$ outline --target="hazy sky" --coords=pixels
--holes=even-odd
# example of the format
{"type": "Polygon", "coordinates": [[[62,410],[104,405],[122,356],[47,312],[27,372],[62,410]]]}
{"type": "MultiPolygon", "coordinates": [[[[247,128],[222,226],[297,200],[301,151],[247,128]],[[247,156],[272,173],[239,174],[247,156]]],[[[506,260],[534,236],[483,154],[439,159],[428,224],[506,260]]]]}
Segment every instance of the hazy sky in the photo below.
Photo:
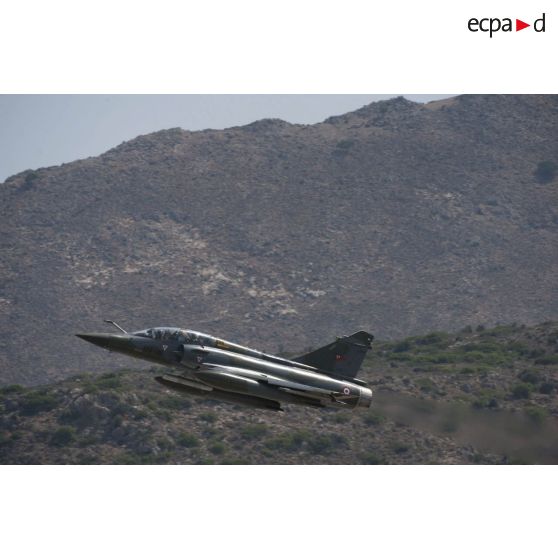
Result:
{"type": "MultiPolygon", "coordinates": [[[[143,134],[167,128],[178,127],[190,130],[227,127],[246,124],[262,118],[279,118],[292,123],[312,124],[331,116],[351,111],[371,102],[392,97],[396,95],[0,95],[0,182],[9,176],[24,170],[70,162],[77,159],[98,155],[122,142],[143,134]]],[[[424,102],[451,96],[447,95],[404,95],[413,101],[424,102]]]]}

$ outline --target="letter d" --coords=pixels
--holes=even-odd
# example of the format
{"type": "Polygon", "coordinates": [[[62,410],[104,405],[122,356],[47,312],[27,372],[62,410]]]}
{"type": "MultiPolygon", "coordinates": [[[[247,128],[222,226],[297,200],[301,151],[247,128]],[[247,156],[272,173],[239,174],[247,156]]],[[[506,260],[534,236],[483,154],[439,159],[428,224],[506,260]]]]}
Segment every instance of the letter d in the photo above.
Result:
{"type": "Polygon", "coordinates": [[[533,27],[536,32],[545,32],[545,13],[543,13],[541,18],[535,20],[533,27]],[[541,23],[541,27],[539,29],[539,23],[541,23]]]}

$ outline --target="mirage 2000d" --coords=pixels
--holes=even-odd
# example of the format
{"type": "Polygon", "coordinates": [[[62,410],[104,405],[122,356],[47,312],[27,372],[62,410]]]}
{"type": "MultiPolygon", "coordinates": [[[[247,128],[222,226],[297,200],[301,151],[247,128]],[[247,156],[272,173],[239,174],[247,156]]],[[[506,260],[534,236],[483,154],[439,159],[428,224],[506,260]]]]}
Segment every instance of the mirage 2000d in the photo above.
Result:
{"type": "Polygon", "coordinates": [[[121,330],[119,334],[101,333],[77,334],[80,338],[106,349],[174,368],[177,373],[169,373],[154,377],[158,382],[165,386],[188,394],[266,409],[281,410],[281,403],[291,403],[317,407],[332,406],[345,409],[371,406],[372,392],[366,383],[355,378],[374,337],[365,331],[359,331],[351,335],[338,338],[330,344],[291,360],[268,354],[195,331],[168,327],[157,327],[129,333],[113,321],[105,320],[121,330]]]}

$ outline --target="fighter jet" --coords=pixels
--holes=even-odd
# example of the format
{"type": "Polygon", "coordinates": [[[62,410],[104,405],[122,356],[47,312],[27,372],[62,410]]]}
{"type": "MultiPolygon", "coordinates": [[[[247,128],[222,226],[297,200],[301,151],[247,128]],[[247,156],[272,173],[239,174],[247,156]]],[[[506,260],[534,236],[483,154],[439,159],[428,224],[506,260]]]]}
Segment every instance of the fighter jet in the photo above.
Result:
{"type": "Polygon", "coordinates": [[[371,406],[372,392],[365,382],[356,378],[363,360],[372,343],[373,336],[365,331],[359,331],[351,335],[340,337],[330,344],[296,358],[288,359],[262,352],[199,332],[173,327],[155,327],[130,333],[111,320],[104,320],[118,328],[119,334],[105,333],[76,334],[78,337],[105,349],[173,368],[174,371],[154,377],[158,382],[167,387],[190,395],[278,411],[282,410],[281,403],[290,403],[316,407],[334,407],[346,409],[367,408],[371,406]]]}

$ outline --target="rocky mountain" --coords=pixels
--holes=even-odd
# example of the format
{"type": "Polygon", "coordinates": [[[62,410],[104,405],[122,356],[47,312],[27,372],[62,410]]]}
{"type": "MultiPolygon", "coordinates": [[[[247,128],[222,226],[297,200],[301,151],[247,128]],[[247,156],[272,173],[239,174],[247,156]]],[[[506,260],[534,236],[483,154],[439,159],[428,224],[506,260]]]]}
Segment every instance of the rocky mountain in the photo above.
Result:
{"type": "Polygon", "coordinates": [[[41,384],[77,372],[115,369],[131,362],[96,349],[74,337],[75,332],[104,330],[103,318],[112,318],[133,330],[153,325],[174,325],[196,329],[268,351],[301,351],[362,327],[387,340],[437,329],[455,331],[468,324],[535,323],[558,318],[558,179],[558,96],[467,95],[421,105],[401,98],[375,103],[315,125],[294,125],[278,120],[264,120],[233,129],[190,132],[176,128],[141,136],[98,156],[59,166],[20,173],[0,184],[0,382],[5,383],[41,384]]]}
{"type": "Polygon", "coordinates": [[[436,332],[397,341],[378,343],[364,362],[362,377],[369,382],[374,391],[372,408],[351,411],[285,406],[285,412],[264,411],[185,396],[168,390],[153,380],[155,372],[126,370],[99,375],[83,374],[39,388],[10,385],[0,388],[0,463],[117,463],[380,464],[558,463],[558,321],[531,327],[514,325],[452,333],[436,332]]]}

